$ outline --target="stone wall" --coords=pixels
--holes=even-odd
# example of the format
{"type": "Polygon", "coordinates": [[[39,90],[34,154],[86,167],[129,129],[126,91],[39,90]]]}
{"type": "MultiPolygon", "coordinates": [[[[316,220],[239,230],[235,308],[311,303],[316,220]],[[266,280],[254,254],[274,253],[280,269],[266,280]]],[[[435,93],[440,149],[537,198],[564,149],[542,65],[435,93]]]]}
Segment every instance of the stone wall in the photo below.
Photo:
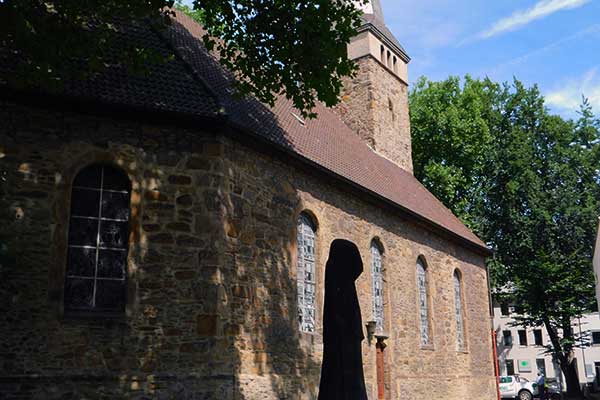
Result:
{"type": "Polygon", "coordinates": [[[408,100],[408,85],[393,74],[377,60],[370,56],[366,56],[355,60],[358,67],[357,75],[352,78],[345,78],[340,103],[336,108],[337,112],[348,126],[352,129],[376,152],[392,161],[409,172],[413,171],[408,100]]]}
{"type": "MultiPolygon", "coordinates": [[[[389,333],[386,351],[386,399],[461,398],[495,398],[486,277],[482,258],[429,232],[394,213],[343,189],[342,185],[218,135],[206,132],[153,126],[68,113],[59,113],[2,103],[0,115],[5,122],[0,129],[0,167],[8,172],[1,199],[0,233],[16,251],[17,267],[0,269],[0,336],[0,397],[52,399],[71,398],[313,399],[317,396],[322,350],[321,329],[324,268],[330,242],[336,238],[351,239],[360,249],[366,269],[357,282],[364,323],[371,319],[370,242],[376,237],[384,247],[386,329],[389,333]],[[132,226],[130,240],[128,305],[121,319],[75,319],[62,316],[62,290],[71,181],[78,170],[93,161],[111,162],[121,166],[132,179],[132,226]],[[317,227],[317,333],[299,333],[296,308],[296,219],[306,209],[314,216],[317,227]],[[422,350],[419,340],[415,265],[418,255],[424,256],[428,265],[434,346],[422,350]],[[452,274],[455,268],[462,270],[464,292],[467,351],[456,351],[452,274]]],[[[376,398],[375,347],[363,342],[363,354],[369,398],[376,398]]]]}

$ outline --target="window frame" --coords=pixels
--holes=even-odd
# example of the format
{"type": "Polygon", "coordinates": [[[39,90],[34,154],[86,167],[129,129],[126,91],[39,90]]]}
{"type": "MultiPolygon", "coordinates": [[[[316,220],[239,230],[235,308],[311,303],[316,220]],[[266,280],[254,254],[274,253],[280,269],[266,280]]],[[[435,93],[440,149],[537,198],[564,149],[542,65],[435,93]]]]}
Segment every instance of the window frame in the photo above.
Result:
{"type": "Polygon", "coordinates": [[[385,297],[384,254],[383,247],[377,238],[371,239],[370,249],[371,285],[372,307],[372,311],[373,319],[376,323],[376,333],[383,333],[385,330],[385,324],[386,320],[385,315],[385,297]],[[380,279],[380,296],[381,304],[379,312],[377,312],[376,295],[376,282],[380,279]],[[378,254],[380,271],[379,272],[379,279],[376,278],[375,265],[374,249],[378,254]]]}
{"type": "Polygon", "coordinates": [[[452,281],[454,304],[455,323],[456,331],[457,351],[465,353],[468,352],[468,346],[466,320],[465,315],[464,286],[462,273],[457,267],[452,274],[452,281]],[[459,334],[459,321],[457,317],[460,317],[460,337],[459,334]],[[458,289],[458,296],[457,293],[457,287],[458,289]]]}
{"type": "MultiPolygon", "coordinates": [[[[318,321],[317,317],[320,270],[317,266],[318,252],[318,237],[317,239],[318,226],[314,217],[306,210],[298,214],[296,221],[296,293],[297,299],[296,304],[298,327],[300,333],[312,335],[317,333],[318,329],[318,321]],[[306,330],[300,318],[302,312],[303,317],[305,312],[308,309],[305,304],[305,297],[299,295],[300,285],[299,287],[301,273],[304,272],[304,261],[301,265],[300,261],[303,254],[301,250],[300,236],[301,232],[301,226],[303,235],[305,226],[311,229],[313,238],[313,252],[312,256],[313,272],[313,281],[311,282],[314,286],[312,305],[312,330],[306,330]]],[[[307,281],[303,278],[302,287],[305,287],[307,281]]]]}
{"type": "Polygon", "coordinates": [[[137,244],[137,239],[144,235],[141,225],[142,182],[145,170],[140,168],[136,157],[118,150],[113,152],[97,149],[91,149],[85,152],[78,151],[80,147],[74,147],[70,153],[71,157],[64,159],[62,163],[56,165],[56,172],[60,177],[55,186],[56,196],[52,206],[52,220],[55,225],[50,244],[51,261],[49,266],[48,287],[48,305],[52,311],[57,321],[76,322],[82,319],[88,319],[99,320],[108,319],[113,323],[123,323],[134,314],[137,307],[138,279],[134,272],[135,266],[140,264],[141,250],[137,244]],[[131,182],[129,250],[127,264],[127,290],[125,312],[116,314],[90,313],[65,313],[64,300],[64,293],[67,262],[72,187],[76,176],[82,169],[94,163],[102,163],[114,166],[125,172],[131,182]]]}
{"type": "Polygon", "coordinates": [[[547,370],[546,362],[545,358],[536,358],[536,369],[538,372],[542,372],[546,377],[548,376],[546,372],[547,370]],[[543,364],[542,367],[543,367],[543,371],[540,371],[540,364],[543,364]],[[540,362],[541,360],[541,363],[540,362]]]}
{"type": "Polygon", "coordinates": [[[420,342],[421,348],[426,349],[432,349],[434,344],[433,337],[432,314],[432,304],[430,294],[430,273],[428,263],[423,255],[419,255],[415,263],[416,286],[417,298],[417,318],[419,326],[420,342]],[[419,278],[419,264],[422,268],[424,273],[424,286],[426,305],[425,309],[426,313],[427,327],[428,332],[427,333],[428,340],[424,344],[423,339],[423,328],[422,324],[423,320],[423,308],[421,305],[421,286],[419,278]]]}
{"type": "Polygon", "coordinates": [[[517,332],[519,342],[519,346],[528,346],[528,342],[527,331],[524,329],[518,329],[517,332]]]}
{"type": "Polygon", "coordinates": [[[130,292],[129,261],[131,244],[130,240],[132,229],[132,205],[133,183],[129,174],[121,167],[109,162],[93,162],[85,165],[79,169],[72,179],[69,192],[69,206],[67,210],[68,220],[66,224],[66,255],[62,285],[63,295],[61,303],[62,315],[66,317],[83,318],[121,318],[127,313],[130,292]],[[68,276],[68,270],[71,261],[69,255],[72,250],[82,248],[95,250],[94,271],[92,301],[93,306],[89,308],[69,308],[64,295],[67,289],[67,280],[84,279],[74,275],[68,276]],[[97,285],[99,281],[122,281],[122,302],[117,309],[96,308],[97,285]],[[98,221],[96,245],[82,245],[72,244],[70,234],[73,221],[84,219],[94,220],[98,221]],[[125,253],[122,259],[123,266],[122,278],[98,277],[99,260],[98,259],[100,251],[121,251],[125,253]],[[104,193],[117,193],[126,195],[127,219],[118,219],[102,217],[103,197],[104,193]],[[93,217],[74,214],[74,195],[75,191],[99,192],[98,201],[98,217],[93,217]],[[123,233],[126,233],[123,248],[115,248],[103,246],[100,242],[102,222],[125,223],[126,227],[123,233]],[[127,190],[104,189],[104,176],[106,168],[110,168],[127,180],[127,190]],[[79,186],[75,184],[82,173],[101,167],[101,176],[100,187],[96,188],[88,186],[79,186]]]}
{"type": "Polygon", "coordinates": [[[502,332],[502,336],[503,340],[502,342],[504,347],[511,347],[514,345],[514,341],[512,335],[512,330],[507,329],[503,329],[502,332]]]}
{"type": "Polygon", "coordinates": [[[600,331],[594,330],[595,331],[591,331],[591,345],[594,346],[600,346],[600,331]],[[595,335],[596,336],[598,340],[594,340],[595,335]]]}
{"type": "Polygon", "coordinates": [[[535,329],[533,330],[534,336],[534,342],[535,346],[544,346],[543,334],[542,329],[535,329]],[[538,335],[536,334],[539,334],[539,342],[538,339],[538,335]]]}
{"type": "Polygon", "coordinates": [[[514,359],[505,359],[505,365],[506,375],[509,376],[514,376],[515,374],[514,359]],[[511,366],[510,369],[512,372],[513,373],[509,373],[509,365],[511,366]]]}

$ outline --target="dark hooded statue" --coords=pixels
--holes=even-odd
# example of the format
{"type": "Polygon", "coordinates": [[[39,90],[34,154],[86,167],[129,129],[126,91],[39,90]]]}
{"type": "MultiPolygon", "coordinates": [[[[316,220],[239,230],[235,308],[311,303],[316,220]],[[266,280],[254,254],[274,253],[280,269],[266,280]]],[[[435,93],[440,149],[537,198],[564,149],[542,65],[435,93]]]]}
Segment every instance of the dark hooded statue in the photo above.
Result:
{"type": "Polygon", "coordinates": [[[349,241],[337,239],[333,241],[326,266],[323,329],[324,351],[318,400],[367,400],[363,371],[361,348],[361,343],[364,338],[359,304],[355,285],[355,281],[363,271],[361,256],[356,245],[349,241]]]}

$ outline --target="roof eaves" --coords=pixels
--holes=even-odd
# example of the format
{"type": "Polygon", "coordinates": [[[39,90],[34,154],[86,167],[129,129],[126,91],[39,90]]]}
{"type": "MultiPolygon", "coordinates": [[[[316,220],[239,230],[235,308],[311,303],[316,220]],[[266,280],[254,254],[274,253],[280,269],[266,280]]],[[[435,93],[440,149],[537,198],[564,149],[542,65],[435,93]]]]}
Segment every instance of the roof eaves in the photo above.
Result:
{"type": "Polygon", "coordinates": [[[376,200],[384,203],[428,228],[431,231],[442,234],[456,243],[486,257],[493,255],[494,251],[488,247],[479,243],[473,241],[419,214],[400,204],[365,187],[349,179],[302,155],[290,148],[274,142],[250,129],[234,124],[228,119],[227,124],[230,129],[229,134],[236,139],[241,141],[246,144],[254,146],[258,143],[269,146],[260,146],[259,150],[263,151],[267,148],[273,148],[288,157],[290,157],[301,163],[326,175],[344,183],[376,200]]]}
{"type": "Polygon", "coordinates": [[[186,127],[197,127],[200,122],[208,130],[221,126],[227,122],[227,115],[218,112],[203,115],[187,113],[178,111],[158,110],[153,108],[134,105],[129,105],[109,102],[92,98],[87,98],[65,94],[51,94],[37,90],[19,89],[0,84],[0,101],[6,101],[31,106],[54,110],[76,112],[89,115],[96,115],[113,117],[125,120],[141,121],[146,123],[151,122],[186,127]]]}

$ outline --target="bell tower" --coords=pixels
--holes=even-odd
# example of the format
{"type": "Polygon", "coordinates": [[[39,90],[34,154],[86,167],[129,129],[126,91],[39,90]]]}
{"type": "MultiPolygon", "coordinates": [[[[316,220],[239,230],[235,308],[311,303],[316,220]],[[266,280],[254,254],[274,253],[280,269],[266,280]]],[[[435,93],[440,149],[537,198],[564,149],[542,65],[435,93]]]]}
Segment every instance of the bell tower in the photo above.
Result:
{"type": "Polygon", "coordinates": [[[340,102],[335,109],[346,124],[376,152],[406,170],[412,173],[412,162],[410,128],[408,105],[408,69],[409,57],[399,42],[386,26],[380,0],[370,0],[365,4],[356,4],[363,11],[362,24],[357,33],[348,46],[348,56],[356,62],[358,69],[355,77],[345,79],[340,102]]]}

